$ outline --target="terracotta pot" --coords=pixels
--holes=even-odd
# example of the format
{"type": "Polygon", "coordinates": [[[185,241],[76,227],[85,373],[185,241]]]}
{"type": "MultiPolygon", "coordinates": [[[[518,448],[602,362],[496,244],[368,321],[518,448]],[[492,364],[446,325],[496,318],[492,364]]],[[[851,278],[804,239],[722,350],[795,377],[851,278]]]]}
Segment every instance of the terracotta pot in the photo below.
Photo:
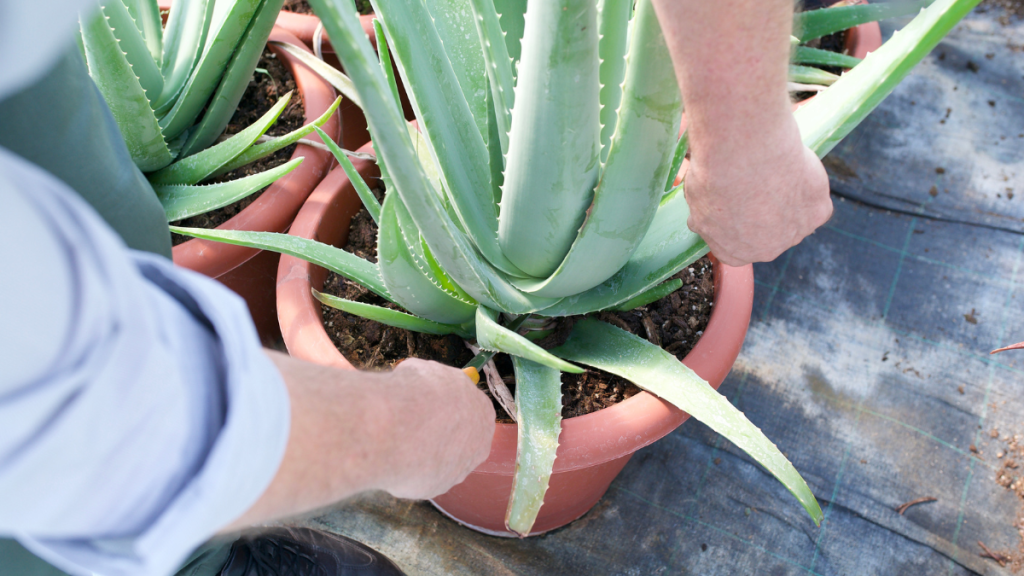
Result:
{"type": "MultiPolygon", "coordinates": [[[[588,415],[564,420],[555,466],[543,507],[534,527],[534,534],[560,527],[581,516],[599,500],[633,452],[668,434],[689,416],[645,391],[613,407],[588,415]]],[[[714,263],[715,303],[708,327],[684,362],[717,388],[729,372],[741,348],[751,313],[754,286],[752,266],[731,268],[714,263]]],[[[488,534],[512,536],[504,527],[505,513],[511,490],[517,439],[516,425],[498,424],[488,460],[460,484],[432,501],[442,512],[463,524],[488,534]]],[[[324,269],[290,256],[282,256],[278,274],[278,312],[285,343],[291,356],[322,364],[349,369],[353,367],[333,345],[323,326],[319,301],[312,299],[311,288],[321,289],[327,273],[324,269]]],[[[296,218],[290,233],[339,246],[346,242],[350,219],[362,207],[346,178],[336,170],[316,189],[296,218]]]]}
{"type": "MultiPolygon", "coordinates": [[[[370,138],[365,117],[360,107],[345,99],[339,108],[341,116],[342,130],[340,145],[344,148],[353,150],[368,142],[370,138]]],[[[321,21],[315,15],[294,13],[286,11],[281,11],[275,25],[291,32],[309,48],[313,48],[315,32],[321,21]]],[[[343,70],[325,30],[322,39],[321,50],[324,61],[338,69],[343,70]]],[[[411,120],[415,117],[403,85],[402,80],[395,66],[395,75],[406,120],[411,120]]],[[[372,46],[376,49],[376,39],[373,24],[374,14],[360,15],[360,23],[372,46]]]]}
{"type": "MultiPolygon", "coordinates": [[[[263,342],[274,342],[279,336],[276,310],[275,283],[278,254],[199,239],[192,239],[173,248],[173,260],[177,264],[217,279],[245,298],[263,342]]],[[[301,165],[274,183],[254,202],[218,228],[222,230],[242,230],[280,232],[286,231],[305,200],[327,173],[334,159],[329,152],[299,144],[291,158],[305,157],[301,165]]],[[[304,105],[307,123],[322,115],[336,98],[334,89],[317,75],[286,53],[271,46],[272,50],[293,75],[304,105]]],[[[286,31],[275,27],[270,36],[271,40],[300,44],[297,38],[286,31]]],[[[335,139],[339,133],[339,122],[336,114],[322,128],[335,139]]],[[[318,141],[318,136],[313,134],[305,138],[318,141]]]]}

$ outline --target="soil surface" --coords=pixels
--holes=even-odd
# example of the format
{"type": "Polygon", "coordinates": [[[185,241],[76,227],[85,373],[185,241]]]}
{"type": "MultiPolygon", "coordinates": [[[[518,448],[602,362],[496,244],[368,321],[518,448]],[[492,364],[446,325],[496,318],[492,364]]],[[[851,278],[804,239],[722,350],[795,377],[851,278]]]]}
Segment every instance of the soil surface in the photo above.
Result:
{"type": "MultiPolygon", "coordinates": [[[[266,133],[272,136],[283,135],[304,125],[305,113],[301,95],[296,89],[295,81],[290,72],[269,49],[265,48],[257,65],[257,69],[221,139],[240,132],[256,121],[274,105],[287,92],[292,91],[291,100],[275,123],[266,133]]],[[[263,189],[239,201],[219,209],[176,222],[170,224],[177,226],[211,229],[217,227],[236,215],[259,197],[263,189]]],[[[297,145],[291,145],[269,156],[203,183],[208,184],[228,181],[265,171],[285,163],[289,160],[297,145]]],[[[172,233],[172,245],[178,245],[192,238],[172,233]]]]}
{"type": "MultiPolygon", "coordinates": [[[[474,357],[461,337],[427,335],[394,328],[322,305],[323,323],[332,341],[357,369],[388,369],[404,358],[413,357],[434,360],[457,367],[463,366],[474,357]]],[[[681,360],[691,349],[705,329],[710,316],[713,300],[712,266],[705,256],[676,275],[684,284],[679,290],[656,302],[627,312],[603,312],[593,315],[661,346],[681,360]]],[[[640,392],[639,388],[627,380],[605,372],[591,369],[581,375],[562,373],[563,418],[584,415],[615,404],[640,392]]],[[[364,209],[352,219],[346,251],[376,263],[377,227],[364,209]]],[[[346,299],[400,309],[364,288],[330,272],[322,291],[346,299]]],[[[537,344],[546,347],[554,347],[567,337],[572,325],[580,317],[561,318],[554,333],[537,344]]],[[[504,382],[514,395],[515,385],[512,364],[505,354],[495,356],[495,365],[504,382]]],[[[494,406],[500,422],[512,422],[495,400],[494,406]]],[[[486,376],[482,375],[479,388],[489,394],[486,376]]],[[[381,199],[384,193],[379,187],[375,192],[381,199]]]]}
{"type": "MultiPolygon", "coordinates": [[[[993,428],[987,432],[987,452],[995,457],[995,483],[1015,494],[1020,505],[1014,527],[1020,535],[1017,550],[981,549],[980,554],[1004,566],[1008,566],[1014,574],[1020,573],[1024,567],[1024,435],[1007,433],[1001,434],[998,429],[993,428]]],[[[977,458],[986,458],[986,454],[978,449],[974,444],[970,446],[971,451],[977,458]]]]}
{"type": "Polygon", "coordinates": [[[983,0],[975,10],[982,13],[994,10],[1001,10],[1002,14],[998,18],[999,22],[1004,26],[1010,25],[1010,18],[1024,19],[1024,0],[983,0]]]}

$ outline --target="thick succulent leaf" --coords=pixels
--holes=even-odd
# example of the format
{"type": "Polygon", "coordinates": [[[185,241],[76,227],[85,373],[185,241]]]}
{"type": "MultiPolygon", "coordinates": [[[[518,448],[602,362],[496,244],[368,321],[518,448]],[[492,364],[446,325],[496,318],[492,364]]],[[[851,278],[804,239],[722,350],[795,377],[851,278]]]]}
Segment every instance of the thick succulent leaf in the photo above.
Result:
{"type": "Polygon", "coordinates": [[[419,123],[419,127],[432,148],[444,185],[464,229],[474,244],[490,263],[507,274],[526,276],[509,261],[498,247],[497,235],[498,223],[491,185],[487,147],[459,84],[456,74],[447,58],[441,58],[444,49],[432,20],[421,0],[373,0],[374,11],[382,17],[385,34],[405,85],[412,88],[408,93],[419,123]]]}
{"type": "Polygon", "coordinates": [[[333,308],[390,326],[401,329],[436,335],[456,334],[464,338],[472,338],[472,331],[464,326],[439,323],[387,308],[370,304],[357,302],[322,293],[312,289],[313,296],[322,303],[333,308]]]}
{"type": "Polygon", "coordinates": [[[92,14],[81,18],[82,38],[90,74],[107,103],[124,139],[133,162],[144,172],[159,169],[169,164],[173,159],[165,141],[156,117],[146,95],[101,11],[97,10],[92,14]]]}
{"type": "MultiPolygon", "coordinates": [[[[235,0],[219,22],[219,26],[215,7],[214,19],[199,60],[176,99],[173,108],[159,121],[167,139],[176,137],[189,128],[209,101],[225,71],[227,65],[256,14],[264,0],[235,0]]],[[[280,5],[281,0],[273,0],[280,5]]]]}
{"type": "Polygon", "coordinates": [[[617,273],[602,284],[577,295],[566,298],[553,306],[538,312],[542,316],[562,316],[583,314],[609,308],[621,304],[661,283],[680,270],[708,252],[708,247],[700,237],[685,226],[690,211],[680,187],[664,199],[646,235],[633,255],[617,273]]]}
{"type": "Polygon", "coordinates": [[[682,287],[682,280],[676,278],[655,287],[631,299],[626,302],[611,309],[613,311],[624,312],[653,303],[669,295],[682,287]]]}
{"type": "Polygon", "coordinates": [[[597,4],[591,0],[551,0],[530,3],[527,10],[521,69],[515,90],[515,111],[512,118],[498,235],[502,252],[518,267],[531,276],[544,279],[558,268],[575,240],[592,199],[600,168],[600,127],[597,4]]]}
{"type": "Polygon", "coordinates": [[[340,165],[356,191],[363,205],[375,223],[379,226],[381,218],[381,205],[354,166],[348,156],[327,134],[317,127],[316,131],[321,139],[325,143],[340,165]]]}
{"type": "Polygon", "coordinates": [[[218,144],[199,153],[182,159],[148,176],[150,184],[163,186],[176,184],[187,185],[196,184],[217,171],[248,148],[271,127],[291,100],[291,91],[283,97],[257,121],[237,134],[218,144]]]}
{"type": "Polygon", "coordinates": [[[160,66],[162,60],[163,32],[159,6],[155,0],[123,0],[136,23],[156,64],[160,66]]]}
{"type": "MultiPolygon", "coordinates": [[[[502,2],[493,2],[489,0],[471,0],[474,15],[479,44],[482,45],[491,96],[491,117],[494,124],[490,131],[497,135],[500,145],[501,157],[508,153],[508,135],[511,124],[511,110],[514,104],[514,85],[513,66],[506,42],[507,37],[503,31],[496,8],[502,2]]],[[[496,155],[489,143],[492,158],[496,155]]],[[[519,12],[520,22],[523,14],[519,12]]],[[[519,46],[517,38],[515,47],[519,46]]],[[[519,27],[520,36],[523,30],[519,27]]]]}
{"type": "Polygon", "coordinates": [[[795,14],[793,26],[794,35],[802,42],[838,32],[868,22],[913,14],[930,4],[932,0],[900,0],[898,1],[844,6],[806,11],[795,14]]]}
{"type": "Polygon", "coordinates": [[[380,273],[394,301],[414,315],[445,324],[461,324],[474,319],[475,307],[462,301],[440,288],[429,278],[422,265],[418,265],[401,231],[395,205],[401,204],[401,198],[393,193],[385,197],[380,216],[377,247],[380,273]]]}
{"type": "Polygon", "coordinates": [[[671,354],[645,340],[606,323],[591,319],[585,319],[575,325],[567,341],[553,351],[562,357],[592,366],[627,379],[641,388],[678,407],[723,436],[744,451],[776,477],[797,499],[816,523],[820,524],[823,517],[822,512],[813,494],[799,473],[775,445],[732,404],[695,373],[671,354]]]}
{"type": "Polygon", "coordinates": [[[673,70],[672,62],[654,10],[649,0],[641,0],[638,5],[629,48],[630,55],[617,127],[610,146],[610,152],[599,181],[593,202],[583,226],[564,261],[548,279],[541,281],[511,281],[520,289],[540,296],[561,297],[574,295],[594,287],[608,279],[626,263],[644,237],[661,200],[680,121],[682,102],[673,70]]]}
{"type": "Polygon", "coordinates": [[[512,73],[514,78],[517,73],[518,65],[521,54],[521,44],[525,28],[525,14],[527,7],[527,0],[494,0],[493,2],[496,13],[500,16],[500,25],[503,32],[507,53],[510,59],[512,73]]]}
{"type": "MultiPolygon", "coordinates": [[[[338,97],[321,116],[308,124],[291,132],[254,145],[247,149],[212,174],[216,176],[228,172],[265,157],[298,141],[326,123],[335,112],[341,103],[341,97],[338,97]]],[[[323,138],[325,142],[330,138],[323,138]]]]}
{"type": "Polygon", "coordinates": [[[362,104],[358,93],[349,77],[324,61],[319,59],[306,49],[291,44],[279,42],[272,43],[281,48],[289,54],[295,57],[329,83],[344,96],[361,108],[362,104]]]}
{"type": "Polygon", "coordinates": [[[561,427],[561,383],[560,374],[557,370],[514,356],[513,363],[516,379],[515,399],[517,415],[517,453],[512,492],[505,518],[506,527],[522,537],[529,534],[541,507],[547,490],[556,455],[561,427]]]}
{"type": "Polygon", "coordinates": [[[329,0],[311,0],[314,9],[320,16],[330,36],[333,45],[363,98],[363,105],[382,167],[382,174],[394,184],[388,188],[400,196],[438,261],[456,282],[477,301],[507,312],[519,314],[531,312],[554,304],[557,300],[531,297],[518,291],[478,253],[449,216],[418,162],[405,122],[389,98],[389,88],[370,45],[351,6],[341,6],[329,0]]]}
{"type": "Polygon", "coordinates": [[[297,257],[332,271],[364,287],[387,300],[393,301],[381,278],[377,265],[344,250],[317,241],[280,233],[190,228],[170,226],[172,232],[193,237],[247,247],[266,250],[297,257]]]}
{"type": "Polygon", "coordinates": [[[140,30],[125,4],[120,0],[110,0],[104,3],[102,10],[107,18],[107,22],[118,41],[119,46],[132,68],[148,98],[151,103],[156,101],[160,95],[163,84],[163,78],[159,67],[154,59],[140,30]]]}
{"type": "Polygon", "coordinates": [[[170,10],[164,35],[162,69],[165,80],[162,92],[155,106],[162,113],[166,113],[174,104],[200,56],[209,29],[215,0],[183,0],[174,3],[170,10]]]}
{"type": "Polygon", "coordinates": [[[519,334],[500,325],[497,320],[499,313],[484,306],[477,306],[476,311],[476,337],[478,345],[485,350],[500,352],[523,358],[554,369],[572,373],[582,373],[584,370],[553,355],[544,349],[519,334]]]}
{"type": "Polygon", "coordinates": [[[471,114],[484,142],[488,141],[487,121],[488,113],[486,95],[488,88],[483,49],[476,32],[477,25],[475,15],[470,3],[463,0],[425,0],[425,5],[433,20],[435,28],[469,108],[471,114]]]}
{"type": "Polygon", "coordinates": [[[385,33],[379,19],[374,18],[372,22],[377,43],[377,49],[380,60],[381,68],[386,78],[393,97],[397,107],[402,106],[397,84],[397,80],[395,76],[394,65],[390,55],[390,51],[385,33]]]}
{"type": "Polygon", "coordinates": [[[926,54],[934,48],[947,32],[978,4],[978,0],[936,0],[877,50],[866,57],[857,67],[846,73],[828,89],[794,113],[805,144],[822,158],[875,108],[926,54]]]}
{"type": "Polygon", "coordinates": [[[188,156],[196,153],[213,143],[223,132],[229,123],[248,86],[282,6],[284,0],[262,0],[255,15],[250,21],[221,77],[216,91],[207,106],[199,125],[189,131],[189,139],[182,151],[182,155],[188,156]]]}
{"type": "Polygon", "coordinates": [[[820,69],[813,67],[794,65],[789,66],[788,78],[790,82],[805,84],[830,85],[838,80],[839,76],[820,69]]]}
{"type": "Polygon", "coordinates": [[[666,193],[675,188],[675,180],[678,175],[688,149],[688,141],[689,139],[688,132],[684,131],[677,141],[673,155],[671,164],[668,172],[664,189],[666,193]]]}
{"type": "Polygon", "coordinates": [[[798,46],[793,50],[792,61],[797,64],[808,64],[840,67],[850,69],[860,63],[861,59],[855,57],[826,50],[802,46],[798,46]]]}
{"type": "Polygon", "coordinates": [[[269,185],[301,164],[303,158],[297,158],[277,167],[257,174],[226,182],[206,185],[154,185],[153,188],[165,211],[169,222],[175,221],[205,213],[238,201],[269,185]]]}
{"type": "Polygon", "coordinates": [[[599,40],[600,69],[600,107],[602,162],[607,159],[612,136],[615,132],[618,110],[622,95],[622,83],[625,77],[627,40],[633,5],[633,0],[598,0],[600,42],[599,40]]]}

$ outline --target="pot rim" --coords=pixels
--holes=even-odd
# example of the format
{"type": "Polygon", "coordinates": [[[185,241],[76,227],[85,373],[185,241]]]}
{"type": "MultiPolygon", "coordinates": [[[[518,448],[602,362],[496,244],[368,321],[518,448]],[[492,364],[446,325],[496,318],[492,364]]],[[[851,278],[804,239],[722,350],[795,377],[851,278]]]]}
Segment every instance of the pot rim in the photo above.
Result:
{"type": "MultiPolygon", "coordinates": [[[[304,157],[303,162],[291,172],[270,185],[261,196],[233,217],[216,228],[220,230],[243,230],[283,232],[290,226],[292,219],[314,188],[325,176],[334,160],[329,152],[305,145],[298,144],[290,159],[304,157]]],[[[172,248],[174,263],[212,277],[218,277],[238,267],[257,255],[261,250],[193,238],[172,248]]],[[[290,71],[296,81],[296,90],[301,97],[305,108],[305,124],[310,123],[324,113],[336,98],[334,88],[298,60],[275,46],[269,45],[270,49],[290,71]]],[[[285,29],[275,25],[268,40],[287,42],[309,51],[299,39],[285,29]]],[[[340,132],[340,122],[336,113],[321,127],[336,140],[340,132]]],[[[320,141],[316,133],[304,137],[311,140],[320,141]]]]}
{"type": "MultiPolygon", "coordinates": [[[[624,401],[593,413],[562,420],[561,444],[556,457],[555,472],[591,466],[622,457],[665,436],[688,418],[687,414],[647,392],[642,392],[624,401]],[[602,446],[581,448],[570,439],[591,437],[610,427],[617,427],[618,434],[602,446]]],[[[715,292],[712,314],[702,336],[683,362],[717,389],[730,370],[742,346],[752,309],[754,284],[752,265],[732,269],[713,259],[715,292]]],[[[291,355],[305,360],[346,369],[356,369],[333,345],[323,326],[320,305],[312,296],[311,287],[321,288],[327,271],[293,256],[281,255],[278,274],[278,313],[285,345],[291,355]]],[[[290,234],[334,244],[347,237],[349,219],[362,207],[350,183],[340,168],[336,168],[314,191],[296,217],[290,234]]],[[[474,473],[493,474],[512,474],[514,466],[517,426],[513,424],[497,424],[490,456],[474,473]]]]}

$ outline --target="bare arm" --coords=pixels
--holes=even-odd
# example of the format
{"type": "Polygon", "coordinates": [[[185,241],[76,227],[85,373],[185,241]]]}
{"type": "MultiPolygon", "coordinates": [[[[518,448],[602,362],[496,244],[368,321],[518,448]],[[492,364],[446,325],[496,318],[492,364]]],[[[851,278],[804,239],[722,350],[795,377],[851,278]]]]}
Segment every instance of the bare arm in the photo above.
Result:
{"type": "Polygon", "coordinates": [[[403,498],[427,498],[441,494],[460,481],[488,456],[495,425],[495,414],[489,399],[473,385],[462,371],[432,362],[410,359],[388,374],[347,371],[320,366],[268,351],[284,378],[291,402],[291,430],[283,461],[270,486],[250,510],[222,531],[229,531],[315,509],[366,490],[381,489],[403,498]]]}
{"type": "Polygon", "coordinates": [[[772,260],[826,222],[832,213],[827,176],[817,157],[802,144],[792,113],[786,85],[793,0],[652,0],[667,40],[685,104],[691,148],[691,162],[686,177],[686,197],[692,211],[687,225],[706,240],[714,254],[726,264],[737,266],[751,262],[772,260]]]}

